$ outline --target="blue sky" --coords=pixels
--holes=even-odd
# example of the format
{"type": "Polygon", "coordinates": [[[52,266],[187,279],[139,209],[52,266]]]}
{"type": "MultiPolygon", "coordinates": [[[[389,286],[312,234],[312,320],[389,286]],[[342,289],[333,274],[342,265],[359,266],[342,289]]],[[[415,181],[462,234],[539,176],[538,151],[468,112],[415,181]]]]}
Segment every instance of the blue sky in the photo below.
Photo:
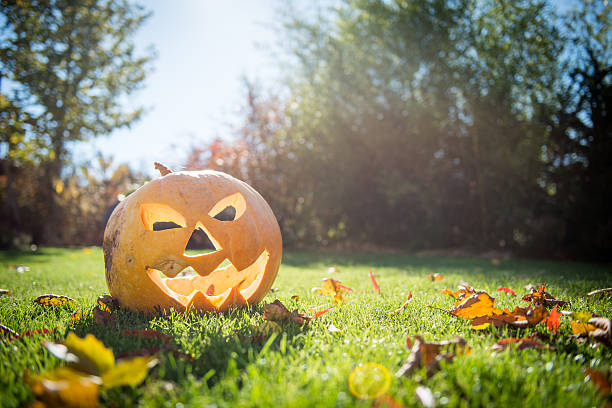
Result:
{"type": "Polygon", "coordinates": [[[278,0],[226,0],[222,1],[208,0],[148,0],[142,3],[154,13],[137,34],[135,42],[142,51],[151,44],[156,49],[157,57],[153,63],[154,71],[147,77],[145,88],[129,98],[128,104],[141,105],[149,108],[148,113],[129,129],[115,131],[112,135],[99,137],[90,143],[81,143],[74,152],[77,160],[93,157],[99,149],[105,156],[112,155],[116,164],[126,162],[136,169],[152,174],[154,161],[159,161],[178,169],[183,162],[189,147],[211,140],[217,136],[230,138],[230,125],[240,123],[241,118],[236,112],[245,100],[242,78],[246,77],[268,87],[279,74],[270,50],[277,42],[277,32],[271,28],[277,23],[278,0]]]}

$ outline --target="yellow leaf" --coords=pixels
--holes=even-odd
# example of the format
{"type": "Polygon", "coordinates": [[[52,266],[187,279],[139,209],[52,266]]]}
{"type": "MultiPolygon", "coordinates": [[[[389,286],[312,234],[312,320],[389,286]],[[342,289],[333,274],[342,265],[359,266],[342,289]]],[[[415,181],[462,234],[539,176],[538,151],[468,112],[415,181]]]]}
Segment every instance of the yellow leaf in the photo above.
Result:
{"type": "Polygon", "coordinates": [[[86,375],[80,372],[67,367],[62,367],[55,370],[47,372],[31,377],[26,374],[25,380],[31,388],[36,397],[50,407],[96,407],[98,404],[98,398],[100,379],[99,377],[86,375]]]}
{"type": "Polygon", "coordinates": [[[570,322],[572,329],[572,331],[574,335],[583,334],[587,334],[592,331],[594,331],[597,329],[594,325],[585,323],[580,323],[572,320],[570,322]]]}
{"type": "Polygon", "coordinates": [[[483,330],[487,329],[490,325],[490,323],[483,323],[483,324],[472,326],[471,327],[472,329],[477,330],[483,330]]]}
{"type": "Polygon", "coordinates": [[[586,311],[581,311],[577,312],[572,312],[572,317],[576,320],[581,322],[584,323],[588,322],[593,316],[594,315],[590,312],[586,311]]]}
{"type": "Polygon", "coordinates": [[[75,364],[84,371],[90,374],[100,375],[114,367],[115,363],[113,352],[104,346],[104,344],[93,335],[89,333],[83,340],[71,332],[68,335],[64,343],[70,352],[78,356],[79,362],[75,364]]]}
{"type": "Polygon", "coordinates": [[[149,370],[158,363],[158,359],[151,357],[137,357],[127,360],[121,361],[115,366],[111,368],[102,374],[102,384],[104,388],[109,388],[126,385],[135,386],[141,383],[146,377],[149,370]]]}
{"type": "Polygon", "coordinates": [[[55,306],[68,305],[73,306],[77,303],[73,299],[63,295],[45,294],[38,297],[33,302],[44,306],[55,306]]]}
{"type": "Polygon", "coordinates": [[[55,190],[58,195],[59,195],[63,192],[64,188],[64,184],[62,180],[60,180],[55,183],[55,190]]]}

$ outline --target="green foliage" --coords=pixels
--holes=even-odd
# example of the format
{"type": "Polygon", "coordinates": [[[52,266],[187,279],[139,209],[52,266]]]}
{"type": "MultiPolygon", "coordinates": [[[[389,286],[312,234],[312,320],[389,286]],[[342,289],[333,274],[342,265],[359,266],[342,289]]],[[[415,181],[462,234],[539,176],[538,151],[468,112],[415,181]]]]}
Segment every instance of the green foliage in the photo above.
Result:
{"type": "MultiPolygon", "coordinates": [[[[2,139],[5,173],[9,173],[6,186],[7,208],[2,215],[14,227],[32,234],[22,223],[28,212],[36,212],[39,220],[67,221],[69,215],[62,210],[59,184],[66,182],[64,166],[68,158],[70,144],[108,134],[118,127],[128,126],[141,116],[142,108],[131,110],[124,107],[124,97],[142,86],[151,59],[151,55],[138,55],[131,38],[148,16],[140,6],[135,6],[124,0],[85,1],[77,2],[65,0],[22,1],[2,0],[2,45],[0,49],[0,76],[9,80],[8,92],[3,90],[2,104],[12,107],[2,114],[2,139]],[[25,174],[40,178],[37,182],[28,182],[28,187],[34,191],[33,199],[24,200],[14,192],[17,178],[25,174]],[[30,159],[29,167],[22,164],[24,158],[30,159]]],[[[48,242],[66,242],[60,231],[48,224],[43,224],[42,239],[48,242]]]]}
{"type": "MultiPolygon", "coordinates": [[[[165,339],[128,336],[122,330],[153,329],[168,335],[173,346],[194,358],[192,362],[165,350],[155,355],[161,361],[140,386],[101,390],[101,406],[143,406],[160,407],[216,405],[220,407],[250,406],[325,407],[371,406],[372,401],[358,401],[348,389],[348,375],[359,363],[377,362],[395,374],[410,353],[405,345],[406,335],[421,334],[427,342],[464,336],[473,352],[455,358],[428,380],[423,369],[412,378],[393,378],[388,393],[404,406],[418,406],[414,392],[419,380],[433,391],[439,406],[457,407],[470,406],[531,407],[554,406],[599,406],[603,403],[591,382],[585,382],[584,367],[605,368],[612,357],[610,349],[572,340],[569,319],[562,316],[558,336],[552,337],[544,325],[510,334],[507,329],[478,332],[468,328],[469,323],[426,306],[448,309],[454,301],[439,289],[456,286],[463,280],[492,294],[499,286],[507,286],[524,295],[526,284],[548,283],[547,290],[559,299],[572,300],[571,310],[592,312],[612,318],[611,303],[605,298],[588,298],[584,295],[592,289],[610,286],[610,267],[585,264],[515,260],[493,262],[489,259],[396,254],[287,252],[274,287],[278,290],[265,296],[265,303],[278,299],[303,313],[332,300],[310,290],[319,286],[330,265],[340,270],[331,275],[354,290],[345,296],[348,304],[338,306],[303,327],[282,322],[283,333],[260,344],[240,340],[236,335],[251,336],[251,325],[262,324],[261,305],[220,314],[174,314],[149,318],[126,311],[117,312],[118,327],[97,325],[90,311],[99,295],[105,292],[102,250],[95,248],[91,254],[77,249],[46,249],[35,253],[0,252],[0,288],[10,289],[14,295],[0,297],[0,322],[20,332],[44,328],[55,329],[49,334],[0,343],[0,405],[8,407],[22,406],[33,398],[22,377],[27,369],[32,375],[59,367],[63,363],[46,351],[40,340],[63,342],[70,331],[82,337],[91,332],[119,357],[138,350],[163,347],[165,339]],[[541,335],[540,340],[556,349],[505,351],[493,356],[489,347],[502,338],[513,334],[522,336],[534,333],[541,335]],[[47,308],[31,303],[36,296],[49,292],[73,297],[86,316],[76,322],[70,321],[71,308],[47,308]],[[383,296],[374,292],[367,272],[372,266],[383,296]],[[27,264],[31,269],[23,274],[7,271],[8,265],[27,264]],[[404,302],[410,290],[414,298],[400,314],[388,315],[404,302]],[[427,275],[440,272],[445,279],[432,283],[427,275]],[[335,334],[327,329],[332,323],[343,332],[335,334]],[[290,299],[295,294],[300,296],[298,303],[290,299]]],[[[526,305],[519,297],[496,293],[496,306],[512,308],[526,305]]]]}

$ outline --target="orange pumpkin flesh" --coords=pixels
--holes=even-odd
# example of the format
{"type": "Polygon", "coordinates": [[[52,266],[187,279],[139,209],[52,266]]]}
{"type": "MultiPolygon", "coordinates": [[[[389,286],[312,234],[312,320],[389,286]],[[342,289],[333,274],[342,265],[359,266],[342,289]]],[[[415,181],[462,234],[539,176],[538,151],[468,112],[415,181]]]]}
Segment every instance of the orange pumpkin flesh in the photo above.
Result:
{"type": "Polygon", "coordinates": [[[197,171],[171,172],[146,184],[131,194],[118,205],[109,219],[104,236],[104,247],[106,278],[111,295],[124,307],[150,313],[157,309],[223,311],[232,306],[243,306],[260,301],[270,289],[280,266],[282,251],[282,244],[279,226],[270,208],[263,198],[250,186],[224,173],[209,170],[197,171]],[[216,249],[212,252],[195,255],[186,255],[185,250],[192,233],[198,229],[205,233],[216,249]],[[229,206],[234,210],[233,220],[222,220],[214,217],[229,206]],[[171,229],[156,230],[157,223],[171,223],[171,229]],[[195,276],[185,276],[186,270],[195,271],[195,276]]]}

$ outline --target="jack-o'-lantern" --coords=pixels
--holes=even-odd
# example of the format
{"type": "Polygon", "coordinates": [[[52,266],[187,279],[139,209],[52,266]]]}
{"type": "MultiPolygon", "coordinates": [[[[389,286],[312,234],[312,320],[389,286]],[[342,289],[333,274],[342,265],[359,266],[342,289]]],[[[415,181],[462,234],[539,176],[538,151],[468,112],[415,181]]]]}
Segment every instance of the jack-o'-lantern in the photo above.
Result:
{"type": "Polygon", "coordinates": [[[157,164],[162,176],[147,183],[120,202],[113,212],[106,226],[104,237],[104,252],[107,283],[111,294],[121,306],[149,313],[155,310],[180,310],[225,311],[231,306],[243,306],[260,301],[270,289],[280,266],[282,250],[280,229],[271,209],[263,198],[249,185],[225,173],[210,170],[173,172],[157,164]],[[210,253],[188,254],[185,249],[195,231],[205,235],[214,247],[210,253]]]}

